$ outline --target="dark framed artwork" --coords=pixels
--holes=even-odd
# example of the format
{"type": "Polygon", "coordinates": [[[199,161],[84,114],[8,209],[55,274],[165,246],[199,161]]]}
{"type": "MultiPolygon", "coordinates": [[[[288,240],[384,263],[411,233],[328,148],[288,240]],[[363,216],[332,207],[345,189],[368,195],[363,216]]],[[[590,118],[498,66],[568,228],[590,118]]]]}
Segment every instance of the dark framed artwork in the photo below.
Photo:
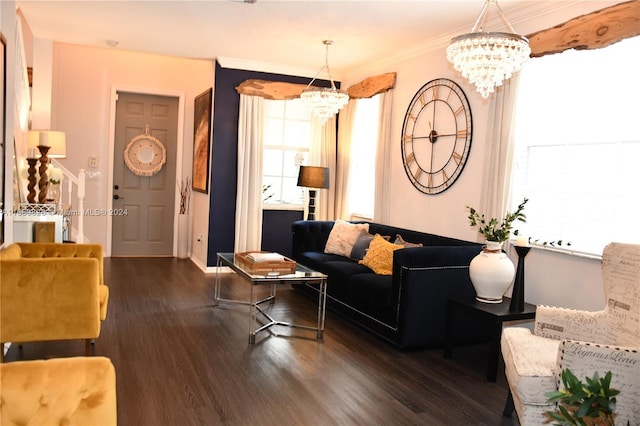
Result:
{"type": "Polygon", "coordinates": [[[5,165],[6,149],[6,143],[5,138],[6,134],[5,129],[6,81],[6,41],[2,34],[0,34],[0,244],[4,243],[5,237],[5,183],[6,179],[5,174],[6,169],[5,165]]]}
{"type": "Polygon", "coordinates": [[[211,123],[212,93],[212,88],[209,89],[197,96],[194,102],[194,134],[192,186],[193,190],[204,193],[208,193],[208,185],[210,177],[209,169],[210,157],[211,123]]]}

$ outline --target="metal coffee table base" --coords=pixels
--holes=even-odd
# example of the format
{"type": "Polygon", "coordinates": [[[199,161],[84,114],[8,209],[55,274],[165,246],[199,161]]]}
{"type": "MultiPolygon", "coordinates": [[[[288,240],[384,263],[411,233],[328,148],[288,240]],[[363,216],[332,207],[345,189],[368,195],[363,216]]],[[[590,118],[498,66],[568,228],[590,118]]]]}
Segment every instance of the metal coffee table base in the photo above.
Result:
{"type": "Polygon", "coordinates": [[[294,274],[277,277],[267,277],[251,275],[234,263],[232,254],[224,254],[218,253],[218,271],[216,275],[213,306],[217,306],[221,303],[249,305],[249,344],[255,344],[257,334],[262,331],[268,330],[273,326],[282,326],[307,330],[316,331],[316,340],[323,340],[326,300],[326,290],[327,284],[326,275],[316,272],[302,266],[298,266],[298,271],[294,274]],[[264,303],[275,304],[277,285],[292,284],[315,285],[319,286],[317,321],[317,327],[302,325],[275,319],[261,307],[264,303]],[[250,285],[250,301],[220,298],[221,279],[219,270],[220,266],[229,266],[250,285]],[[258,285],[269,285],[269,296],[256,301],[258,285]],[[266,319],[265,323],[258,324],[258,313],[266,319]]]}
{"type": "MultiPolygon", "coordinates": [[[[253,302],[254,294],[254,286],[251,284],[251,301],[246,301],[220,298],[216,297],[214,301],[214,306],[218,306],[220,303],[248,305],[250,310],[249,339],[249,344],[255,344],[256,336],[259,332],[267,330],[271,327],[276,325],[313,331],[316,331],[316,340],[322,340],[324,329],[324,299],[323,295],[326,294],[326,282],[320,283],[320,298],[323,303],[319,303],[318,312],[318,323],[317,327],[303,325],[282,321],[275,319],[261,308],[261,305],[267,302],[271,305],[275,304],[276,284],[272,285],[269,296],[260,300],[253,302]],[[258,326],[258,313],[265,317],[267,322],[258,326]]],[[[219,294],[219,286],[216,286],[216,295],[219,294]]]]}

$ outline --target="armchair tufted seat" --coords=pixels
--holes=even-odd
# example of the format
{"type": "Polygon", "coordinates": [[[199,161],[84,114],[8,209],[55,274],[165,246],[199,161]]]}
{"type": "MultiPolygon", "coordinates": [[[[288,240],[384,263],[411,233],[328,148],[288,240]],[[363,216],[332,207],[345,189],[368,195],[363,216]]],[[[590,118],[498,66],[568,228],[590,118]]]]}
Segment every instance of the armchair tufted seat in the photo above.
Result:
{"type": "Polygon", "coordinates": [[[37,341],[80,339],[86,339],[86,354],[90,354],[90,341],[100,335],[101,321],[106,319],[109,294],[109,289],[104,283],[102,246],[95,244],[23,243],[14,243],[0,251],[0,343],[10,342],[21,343],[37,341]]]}
{"type": "Polygon", "coordinates": [[[117,424],[116,392],[116,379],[114,366],[108,358],[100,357],[74,357],[45,360],[21,361],[0,364],[0,426],[34,425],[53,425],[82,426],[86,425],[109,426],[117,424]]]}

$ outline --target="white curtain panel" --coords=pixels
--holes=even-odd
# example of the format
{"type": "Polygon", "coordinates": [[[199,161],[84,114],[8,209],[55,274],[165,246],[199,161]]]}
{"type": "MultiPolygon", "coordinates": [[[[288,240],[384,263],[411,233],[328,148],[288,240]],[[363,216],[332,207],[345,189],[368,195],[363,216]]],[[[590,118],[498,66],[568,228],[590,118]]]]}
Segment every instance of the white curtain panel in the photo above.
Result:
{"type": "Polygon", "coordinates": [[[349,101],[341,111],[338,118],[339,122],[338,134],[337,157],[337,161],[335,175],[335,204],[334,209],[335,215],[335,219],[349,220],[352,212],[348,203],[348,186],[350,159],[351,146],[353,127],[357,105],[357,99],[350,99],[349,101]]]}
{"type": "Polygon", "coordinates": [[[511,79],[505,82],[503,86],[499,87],[494,94],[495,98],[491,105],[488,120],[487,143],[484,162],[485,166],[482,181],[480,209],[487,217],[503,218],[508,208],[514,147],[513,132],[513,108],[517,87],[517,75],[514,75],[511,79]]]}
{"type": "Polygon", "coordinates": [[[391,134],[391,117],[393,94],[393,90],[391,89],[383,93],[379,94],[380,99],[378,125],[378,136],[376,157],[375,184],[374,216],[373,221],[381,223],[389,223],[390,209],[390,191],[392,147],[391,134]]]}
{"type": "Polygon", "coordinates": [[[262,183],[264,102],[263,97],[240,95],[240,100],[238,130],[238,164],[235,233],[235,252],[255,251],[260,250],[262,237],[262,183]]]}
{"type": "Polygon", "coordinates": [[[335,116],[328,119],[323,126],[318,119],[314,114],[311,124],[312,140],[310,149],[309,166],[329,167],[330,173],[330,184],[328,189],[322,189],[316,190],[316,205],[315,216],[316,220],[333,220],[335,208],[335,194],[336,190],[335,185],[336,161],[336,120],[335,116]]]}

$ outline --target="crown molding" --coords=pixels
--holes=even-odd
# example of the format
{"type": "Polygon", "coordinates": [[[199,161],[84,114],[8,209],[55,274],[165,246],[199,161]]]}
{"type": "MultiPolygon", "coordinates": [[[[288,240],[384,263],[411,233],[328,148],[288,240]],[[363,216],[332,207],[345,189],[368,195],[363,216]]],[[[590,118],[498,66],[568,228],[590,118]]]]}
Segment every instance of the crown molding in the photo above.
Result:
{"type": "MultiPolygon", "coordinates": [[[[312,69],[305,67],[299,67],[273,63],[249,60],[240,58],[224,57],[217,57],[216,59],[222,68],[262,72],[295,76],[313,78],[319,69],[312,69]]],[[[339,81],[339,76],[334,75],[334,80],[339,81]]]]}

